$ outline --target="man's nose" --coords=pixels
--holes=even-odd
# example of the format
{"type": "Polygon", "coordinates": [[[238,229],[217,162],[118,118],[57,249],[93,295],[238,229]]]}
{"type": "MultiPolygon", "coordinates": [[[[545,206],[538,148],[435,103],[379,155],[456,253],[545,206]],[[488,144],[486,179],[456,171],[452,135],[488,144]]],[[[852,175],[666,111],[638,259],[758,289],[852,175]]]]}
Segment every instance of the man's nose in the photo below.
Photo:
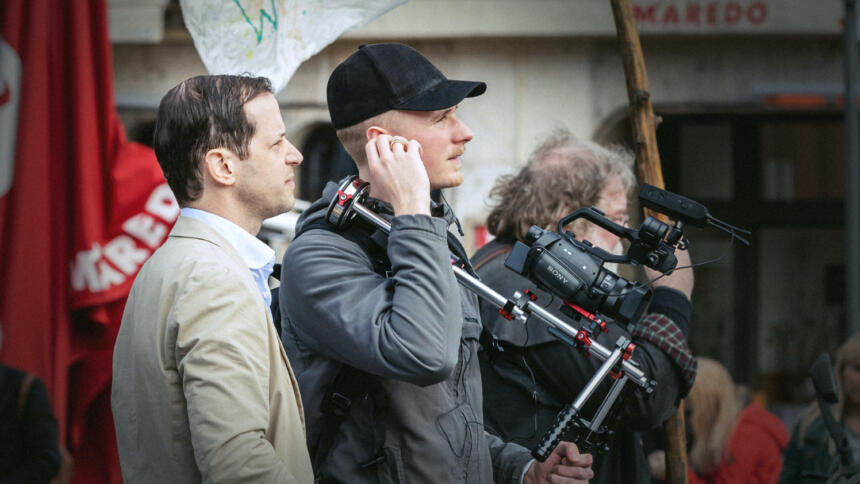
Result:
{"type": "Polygon", "coordinates": [[[299,165],[303,160],[303,155],[295,146],[291,145],[290,146],[291,149],[287,152],[286,160],[287,164],[292,165],[299,165]]]}
{"type": "Polygon", "coordinates": [[[462,142],[464,143],[468,142],[472,140],[474,136],[473,132],[465,122],[458,118],[459,127],[458,128],[458,142],[462,142]]]}

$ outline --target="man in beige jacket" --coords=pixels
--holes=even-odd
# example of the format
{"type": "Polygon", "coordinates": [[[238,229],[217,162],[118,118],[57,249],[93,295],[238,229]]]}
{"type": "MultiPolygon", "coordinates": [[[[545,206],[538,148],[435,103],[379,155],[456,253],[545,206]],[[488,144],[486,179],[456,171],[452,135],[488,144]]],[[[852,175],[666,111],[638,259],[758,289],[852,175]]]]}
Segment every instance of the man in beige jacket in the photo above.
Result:
{"type": "Polygon", "coordinates": [[[267,79],[238,76],[201,76],[184,81],[166,94],[159,107],[154,139],[157,158],[182,211],[167,241],[142,267],[129,296],[115,348],[113,363],[112,405],[124,482],[158,483],[233,482],[275,483],[294,482],[310,483],[314,479],[306,446],[302,406],[296,381],[272,323],[267,282],[275,254],[255,237],[264,219],[289,210],[294,202],[294,168],[303,157],[286,139],[283,119],[267,79]]]}

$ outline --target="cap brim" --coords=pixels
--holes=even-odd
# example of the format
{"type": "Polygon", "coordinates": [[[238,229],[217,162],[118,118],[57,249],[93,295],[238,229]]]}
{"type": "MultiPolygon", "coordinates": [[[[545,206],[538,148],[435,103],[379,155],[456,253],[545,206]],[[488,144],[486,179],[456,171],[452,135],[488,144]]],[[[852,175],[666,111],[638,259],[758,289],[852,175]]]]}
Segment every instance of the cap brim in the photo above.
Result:
{"type": "Polygon", "coordinates": [[[483,94],[486,90],[486,84],[482,82],[454,80],[446,80],[429,90],[394,107],[394,109],[423,111],[430,111],[448,108],[457,104],[467,97],[475,97],[483,94]]]}

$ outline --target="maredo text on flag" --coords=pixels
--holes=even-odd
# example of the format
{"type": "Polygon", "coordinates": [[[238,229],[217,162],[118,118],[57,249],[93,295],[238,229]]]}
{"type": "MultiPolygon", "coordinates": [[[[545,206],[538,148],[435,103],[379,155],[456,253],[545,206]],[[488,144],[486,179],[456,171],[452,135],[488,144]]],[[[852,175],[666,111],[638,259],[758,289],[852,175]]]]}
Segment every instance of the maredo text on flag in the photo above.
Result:
{"type": "Polygon", "coordinates": [[[73,257],[71,265],[71,280],[74,296],[75,306],[81,307],[89,306],[121,297],[126,294],[139,268],[164,241],[170,228],[178,217],[180,209],[172,192],[166,183],[161,183],[151,192],[142,210],[122,222],[122,232],[104,243],[95,242],[87,249],[78,251],[73,257]]]}

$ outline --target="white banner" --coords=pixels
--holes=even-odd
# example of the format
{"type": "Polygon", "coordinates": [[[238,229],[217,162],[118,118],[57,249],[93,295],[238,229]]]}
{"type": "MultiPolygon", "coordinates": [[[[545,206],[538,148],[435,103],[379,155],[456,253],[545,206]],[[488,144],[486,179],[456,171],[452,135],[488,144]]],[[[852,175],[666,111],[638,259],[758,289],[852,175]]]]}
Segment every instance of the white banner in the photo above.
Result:
{"type": "Polygon", "coordinates": [[[331,43],[346,30],[362,26],[407,0],[180,0],[185,23],[193,38],[197,51],[210,74],[238,74],[247,73],[270,78],[276,93],[285,87],[299,65],[331,43]]]}
{"type": "Polygon", "coordinates": [[[4,196],[11,187],[14,175],[18,113],[18,107],[20,99],[21,79],[21,61],[16,51],[0,35],[0,197],[4,196]]]}

